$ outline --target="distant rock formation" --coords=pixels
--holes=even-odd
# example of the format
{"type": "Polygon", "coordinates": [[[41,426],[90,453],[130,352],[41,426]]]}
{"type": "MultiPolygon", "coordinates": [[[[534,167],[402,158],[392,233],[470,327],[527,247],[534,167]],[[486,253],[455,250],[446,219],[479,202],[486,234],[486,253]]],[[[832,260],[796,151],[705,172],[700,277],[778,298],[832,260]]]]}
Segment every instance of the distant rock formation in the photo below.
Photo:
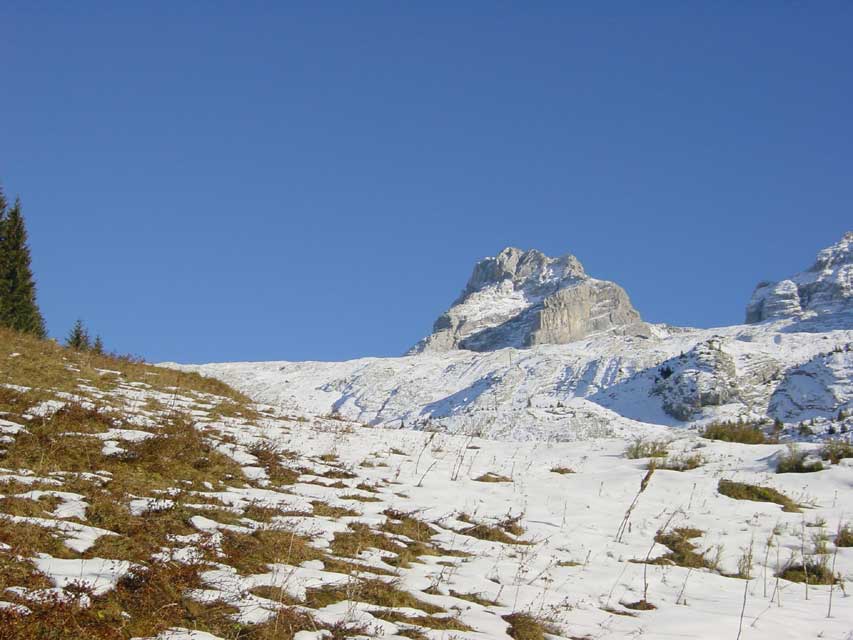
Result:
{"type": "Polygon", "coordinates": [[[614,283],[592,278],[586,274],[580,262],[573,255],[551,258],[536,250],[523,251],[510,246],[494,257],[488,257],[477,263],[465,289],[449,310],[441,315],[434,324],[433,332],[412,348],[410,353],[437,352],[459,349],[475,351],[490,351],[507,347],[525,347],[541,344],[561,344],[581,339],[593,333],[614,332],[625,335],[649,336],[649,329],[633,306],[624,290],[614,283]]]}
{"type": "Polygon", "coordinates": [[[746,310],[746,323],[753,323],[782,318],[833,314],[853,312],[853,232],[846,232],[839,242],[819,252],[816,262],[810,269],[778,282],[761,282],[756,288],[746,310]]]}

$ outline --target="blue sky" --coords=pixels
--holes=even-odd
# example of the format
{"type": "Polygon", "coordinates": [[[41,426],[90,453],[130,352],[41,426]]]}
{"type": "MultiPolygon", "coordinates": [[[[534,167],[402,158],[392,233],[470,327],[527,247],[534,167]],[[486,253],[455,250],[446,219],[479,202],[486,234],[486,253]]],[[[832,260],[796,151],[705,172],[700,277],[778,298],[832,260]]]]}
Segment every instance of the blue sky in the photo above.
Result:
{"type": "Polygon", "coordinates": [[[463,287],[475,261],[508,245],[578,255],[590,274],[622,284],[646,320],[703,327],[737,323],[757,280],[783,277],[812,263],[815,252],[853,227],[853,3],[590,3],[585,10],[577,3],[123,3],[11,2],[0,3],[2,91],[0,103],[0,179],[9,195],[21,195],[29,227],[40,303],[52,335],[63,337],[78,316],[111,347],[159,360],[335,359],[400,353],[423,335],[463,287]]]}

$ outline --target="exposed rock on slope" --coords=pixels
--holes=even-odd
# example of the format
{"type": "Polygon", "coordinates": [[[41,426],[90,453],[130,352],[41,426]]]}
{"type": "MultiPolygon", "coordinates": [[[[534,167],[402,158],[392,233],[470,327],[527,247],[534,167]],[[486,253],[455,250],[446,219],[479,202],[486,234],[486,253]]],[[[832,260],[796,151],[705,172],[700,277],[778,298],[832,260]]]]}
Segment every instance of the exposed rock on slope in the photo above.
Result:
{"type": "Polygon", "coordinates": [[[805,363],[787,371],[784,379],[774,392],[770,402],[770,411],[775,415],[787,421],[799,421],[834,414],[841,410],[848,411],[853,407],[853,355],[848,344],[845,350],[838,348],[831,352],[819,354],[805,363]]]}
{"type": "Polygon", "coordinates": [[[523,347],[541,344],[561,344],[571,342],[595,333],[610,331],[625,335],[649,336],[649,331],[623,289],[614,283],[589,277],[578,260],[572,254],[553,259],[536,250],[524,251],[510,247],[494,257],[486,258],[477,263],[465,289],[449,310],[440,316],[434,325],[433,333],[415,346],[410,353],[447,351],[453,349],[489,351],[506,347],[523,347]]]}
{"type": "Polygon", "coordinates": [[[792,277],[778,282],[761,282],[756,288],[746,309],[746,323],[755,323],[771,319],[844,313],[853,313],[853,232],[847,232],[839,242],[819,252],[816,262],[811,268],[792,277]]]}

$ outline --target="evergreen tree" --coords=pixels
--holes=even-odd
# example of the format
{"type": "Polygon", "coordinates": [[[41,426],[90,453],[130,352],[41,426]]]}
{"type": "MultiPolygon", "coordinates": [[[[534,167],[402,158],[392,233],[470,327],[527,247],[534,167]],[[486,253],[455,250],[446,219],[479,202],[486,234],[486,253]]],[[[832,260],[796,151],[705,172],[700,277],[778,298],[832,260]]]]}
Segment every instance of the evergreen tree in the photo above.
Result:
{"type": "Polygon", "coordinates": [[[82,321],[83,320],[78,319],[73,326],[66,340],[66,345],[71,348],[81,351],[86,351],[91,349],[91,344],[89,334],[82,321]]]}
{"type": "Polygon", "coordinates": [[[100,355],[104,354],[104,347],[101,336],[97,335],[92,346],[92,351],[97,354],[100,355]]]}
{"type": "Polygon", "coordinates": [[[46,337],[44,320],[36,302],[36,291],[31,266],[30,252],[27,243],[27,234],[21,208],[20,199],[16,199],[15,204],[9,209],[4,198],[0,192],[0,325],[41,337],[46,337]]]}

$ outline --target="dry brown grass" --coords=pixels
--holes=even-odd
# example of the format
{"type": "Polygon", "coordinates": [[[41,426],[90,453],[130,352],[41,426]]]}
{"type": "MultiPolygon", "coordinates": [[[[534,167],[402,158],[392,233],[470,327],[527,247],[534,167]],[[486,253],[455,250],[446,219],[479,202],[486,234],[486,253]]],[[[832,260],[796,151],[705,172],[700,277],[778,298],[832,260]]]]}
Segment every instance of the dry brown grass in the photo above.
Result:
{"type": "Polygon", "coordinates": [[[526,613],[518,612],[503,616],[504,620],[509,623],[510,627],[507,632],[514,640],[545,640],[545,634],[558,634],[559,630],[555,626],[539,617],[526,613]]]}
{"type": "MultiPolygon", "coordinates": [[[[413,538],[408,542],[393,540],[384,534],[381,529],[376,531],[361,523],[350,523],[349,531],[336,533],[330,547],[333,554],[345,557],[354,557],[369,548],[377,549],[391,553],[395,556],[384,560],[390,565],[405,568],[422,556],[455,556],[459,557],[469,555],[463,552],[446,549],[428,542],[426,527],[423,523],[415,524],[410,521],[396,523],[399,531],[405,530],[416,535],[421,535],[424,541],[413,538]]],[[[392,521],[389,526],[394,530],[396,525],[392,521]]]]}
{"type": "Polygon", "coordinates": [[[226,557],[225,562],[244,575],[268,572],[268,565],[278,563],[297,565],[305,561],[323,559],[324,555],[321,551],[311,546],[308,539],[292,532],[275,529],[260,529],[249,534],[229,531],[223,531],[222,550],[226,557]]]}
{"type": "Polygon", "coordinates": [[[512,482],[512,479],[506,476],[491,472],[488,472],[473,479],[478,482],[491,483],[508,483],[512,482]]]}
{"type": "Polygon", "coordinates": [[[456,591],[452,589],[448,593],[453,597],[472,602],[485,607],[494,606],[498,605],[497,601],[484,598],[480,593],[465,593],[456,591]]]}
{"type": "Polygon", "coordinates": [[[668,443],[664,441],[654,441],[638,438],[626,448],[625,454],[628,459],[635,459],[665,457],[667,454],[668,443]]]}
{"type": "Polygon", "coordinates": [[[800,507],[796,503],[787,496],[772,488],[744,483],[739,483],[727,480],[720,480],[718,484],[718,493],[734,499],[774,503],[783,506],[783,511],[790,512],[800,512],[800,507]]]}
{"type": "Polygon", "coordinates": [[[445,609],[420,600],[410,593],[400,588],[397,582],[384,580],[376,578],[368,579],[353,579],[350,584],[342,585],[328,585],[321,588],[308,590],[306,597],[306,605],[313,608],[321,608],[345,600],[357,601],[388,608],[412,608],[420,610],[428,614],[443,613],[445,609]]]}
{"type": "Polygon", "coordinates": [[[838,464],[843,458],[853,458],[853,443],[843,440],[837,439],[833,439],[826,442],[819,452],[822,459],[828,461],[832,464],[838,464]]]}
{"type": "Polygon", "coordinates": [[[650,564],[665,565],[670,564],[690,568],[714,568],[710,562],[706,560],[705,555],[696,551],[697,547],[690,540],[700,537],[703,533],[700,529],[682,527],[665,532],[658,532],[655,537],[656,542],[668,548],[670,552],[650,561],[650,564]]]}
{"type": "Polygon", "coordinates": [[[459,530],[460,534],[467,535],[482,540],[506,544],[525,545],[533,544],[531,542],[520,540],[513,536],[519,536],[523,534],[524,530],[519,523],[522,516],[508,517],[494,524],[490,524],[483,522],[474,522],[467,514],[462,514],[457,518],[464,521],[472,522],[471,526],[459,530]]]}
{"type": "Polygon", "coordinates": [[[351,471],[341,468],[332,468],[319,475],[326,478],[339,480],[342,479],[353,479],[357,477],[357,475],[351,471]]]}
{"type": "Polygon", "coordinates": [[[428,615],[420,616],[409,616],[399,612],[384,610],[371,610],[370,612],[374,617],[394,623],[402,623],[439,630],[469,631],[473,631],[473,629],[461,622],[458,618],[452,617],[441,617],[428,615]]]}
{"type": "Polygon", "coordinates": [[[840,527],[835,539],[835,545],[839,547],[853,547],[853,526],[846,524],[844,526],[840,527]]]}
{"type": "Polygon", "coordinates": [[[435,527],[425,521],[415,517],[415,512],[406,513],[390,508],[382,512],[388,519],[381,527],[383,531],[393,534],[405,536],[415,541],[423,543],[429,542],[430,538],[436,533],[435,527]]]}
{"type": "Polygon", "coordinates": [[[286,456],[275,444],[269,441],[255,442],[249,449],[249,453],[257,458],[260,465],[264,467],[271,482],[275,485],[290,485],[296,483],[300,474],[296,471],[286,466],[283,461],[286,456]]]}
{"type": "Polygon", "coordinates": [[[574,474],[575,470],[569,467],[558,465],[551,468],[550,471],[553,473],[562,474],[560,475],[574,474]]]}
{"type": "Polygon", "coordinates": [[[738,422],[723,422],[719,423],[713,423],[706,426],[701,436],[707,439],[741,443],[744,444],[761,444],[775,442],[771,439],[768,439],[758,425],[750,423],[738,422]]]}
{"type": "Polygon", "coordinates": [[[800,563],[790,563],[783,568],[776,576],[792,582],[807,583],[811,585],[828,585],[836,583],[839,580],[833,574],[827,562],[823,560],[819,560],[807,559],[806,564],[800,563]]]}
{"type": "Polygon", "coordinates": [[[334,519],[338,519],[342,517],[355,517],[359,515],[359,513],[349,508],[338,506],[333,506],[318,500],[316,500],[311,502],[313,509],[313,515],[319,517],[325,517],[334,519]]]}
{"type": "Polygon", "coordinates": [[[654,459],[650,460],[648,466],[653,466],[657,469],[681,472],[692,470],[699,467],[704,464],[705,460],[700,454],[685,454],[681,455],[677,455],[660,459],[654,459]]]}
{"type": "Polygon", "coordinates": [[[776,469],[776,473],[806,473],[815,472],[823,470],[823,463],[818,460],[808,460],[808,453],[798,448],[794,445],[790,444],[785,452],[779,457],[776,469]]]}
{"type": "Polygon", "coordinates": [[[0,625],[4,640],[58,639],[69,640],[125,640],[131,637],[152,636],[170,627],[178,626],[199,629],[227,636],[235,630],[235,623],[228,617],[237,610],[221,603],[201,604],[186,598],[187,589],[202,587],[197,567],[178,563],[164,563],[137,570],[121,579],[115,589],[104,596],[93,597],[91,607],[80,607],[77,602],[46,601],[25,603],[32,613],[21,616],[10,610],[0,610],[0,625]]]}
{"type": "Polygon", "coordinates": [[[347,500],[351,500],[361,502],[368,502],[373,503],[378,502],[382,502],[382,499],[375,496],[366,496],[358,494],[346,494],[340,496],[340,499],[347,500]]]}
{"type": "Polygon", "coordinates": [[[70,558],[77,555],[64,544],[65,536],[55,529],[41,526],[27,522],[14,522],[0,514],[0,542],[9,546],[10,550],[1,552],[7,553],[11,556],[31,557],[39,553],[46,553],[55,557],[64,558],[70,558]]]}
{"type": "Polygon", "coordinates": [[[76,351],[61,346],[50,340],[43,340],[0,327],[0,344],[5,351],[0,358],[0,383],[10,383],[34,388],[31,398],[53,397],[56,391],[79,393],[79,378],[85,379],[89,385],[107,391],[114,389],[118,383],[141,382],[155,390],[167,393],[179,392],[184,393],[209,394],[229,399],[248,408],[251,404],[250,399],[219,380],[193,372],[186,372],[153,366],[133,358],[76,351]],[[102,373],[97,369],[118,371],[119,375],[102,373]],[[21,354],[14,358],[4,357],[13,352],[21,354]]]}

